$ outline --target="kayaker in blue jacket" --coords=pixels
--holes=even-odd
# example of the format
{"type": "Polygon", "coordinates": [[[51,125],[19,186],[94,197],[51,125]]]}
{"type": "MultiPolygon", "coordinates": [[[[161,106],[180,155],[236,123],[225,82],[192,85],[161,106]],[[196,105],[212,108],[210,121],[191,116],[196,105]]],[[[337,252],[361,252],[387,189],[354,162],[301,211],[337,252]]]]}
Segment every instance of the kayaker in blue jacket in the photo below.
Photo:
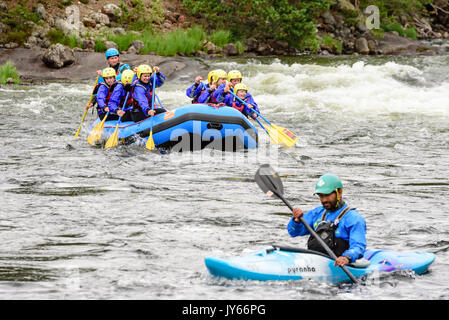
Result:
{"type": "MultiPolygon", "coordinates": [[[[118,50],[114,48],[108,48],[105,53],[105,57],[109,66],[110,67],[114,69],[116,73],[116,79],[118,82],[121,78],[121,75],[124,70],[131,69],[129,65],[120,63],[120,54],[118,50]]],[[[104,81],[103,76],[102,78],[101,70],[98,70],[97,73],[100,77],[98,81],[99,83],[104,81]]]]}
{"type": "Polygon", "coordinates": [[[132,121],[131,115],[131,111],[133,104],[132,91],[134,86],[133,85],[137,80],[136,76],[132,70],[124,70],[120,81],[118,81],[113,91],[109,100],[108,107],[110,112],[117,115],[122,117],[121,122],[132,121]],[[123,106],[125,102],[127,96],[126,104],[127,105],[123,106]]]}
{"type": "MultiPolygon", "coordinates": [[[[366,223],[364,218],[354,209],[344,202],[342,198],[343,188],[342,182],[337,176],[330,174],[325,174],[319,178],[316,184],[315,192],[319,197],[322,205],[316,208],[305,212],[298,208],[294,208],[293,212],[293,216],[289,222],[287,228],[288,232],[292,237],[308,235],[309,233],[306,228],[300,221],[301,216],[309,226],[313,227],[317,234],[322,238],[337,257],[335,264],[337,266],[344,266],[362,257],[366,247],[366,223]]],[[[310,236],[307,244],[308,249],[321,252],[327,254],[325,250],[313,236],[310,236]]]]}
{"type": "MultiPolygon", "coordinates": [[[[224,98],[223,103],[228,106],[232,107],[238,110],[246,116],[250,116],[255,119],[258,115],[253,111],[255,110],[260,113],[257,103],[254,100],[252,96],[248,91],[248,89],[246,85],[242,83],[239,83],[234,86],[233,91],[238,97],[246,103],[246,105],[244,104],[232,94],[227,94],[224,98]]],[[[224,92],[227,93],[230,89],[229,87],[225,87],[224,92]]]]}
{"type": "Polygon", "coordinates": [[[154,106],[154,111],[151,105],[152,101],[153,87],[153,81],[156,76],[156,87],[160,87],[164,83],[165,77],[159,70],[159,68],[155,66],[153,71],[149,65],[141,65],[137,67],[137,79],[138,79],[134,85],[133,94],[133,108],[131,114],[132,120],[136,122],[141,121],[147,118],[156,114],[162,113],[167,111],[162,107],[158,106],[154,106]]]}

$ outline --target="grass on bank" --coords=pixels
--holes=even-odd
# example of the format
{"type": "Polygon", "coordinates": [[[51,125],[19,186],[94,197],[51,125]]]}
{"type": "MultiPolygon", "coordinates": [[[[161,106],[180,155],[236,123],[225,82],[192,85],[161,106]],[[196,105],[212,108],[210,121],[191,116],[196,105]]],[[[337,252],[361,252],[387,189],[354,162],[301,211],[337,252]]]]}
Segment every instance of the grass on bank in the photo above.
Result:
{"type": "MultiPolygon", "coordinates": [[[[133,41],[138,40],[142,41],[144,46],[138,53],[144,54],[154,53],[163,56],[173,56],[177,54],[190,55],[200,50],[205,40],[210,41],[220,48],[231,42],[231,32],[224,30],[217,30],[208,36],[202,27],[197,26],[187,29],[177,29],[162,35],[154,33],[150,28],[139,33],[133,32],[122,34],[114,34],[110,33],[106,35],[106,41],[112,41],[117,44],[119,51],[127,51],[133,41]]],[[[106,50],[105,42],[101,39],[97,38],[95,44],[95,51],[102,52],[106,50]]],[[[238,40],[235,44],[240,54],[244,52],[244,45],[238,40]]]]}
{"type": "Polygon", "coordinates": [[[11,61],[7,61],[6,63],[0,66],[0,83],[4,85],[5,84],[7,83],[8,78],[10,78],[14,79],[14,84],[19,84],[19,76],[15,65],[11,61]]]}

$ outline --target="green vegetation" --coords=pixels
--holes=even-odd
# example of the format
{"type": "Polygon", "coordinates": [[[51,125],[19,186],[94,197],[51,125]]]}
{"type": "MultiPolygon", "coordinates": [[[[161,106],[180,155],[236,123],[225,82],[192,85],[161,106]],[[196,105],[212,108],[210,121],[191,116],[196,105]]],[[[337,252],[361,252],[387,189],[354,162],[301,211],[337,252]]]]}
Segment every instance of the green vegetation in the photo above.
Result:
{"type": "Polygon", "coordinates": [[[32,24],[42,24],[41,19],[39,14],[29,11],[25,5],[24,1],[20,0],[15,8],[11,9],[6,12],[0,12],[0,22],[6,26],[6,32],[0,34],[0,42],[6,43],[11,42],[15,42],[21,44],[23,44],[27,38],[31,35],[32,31],[32,24]]]}
{"type": "Polygon", "coordinates": [[[210,40],[217,46],[221,48],[223,47],[230,42],[231,36],[231,32],[228,30],[215,30],[210,36],[210,40]]]}
{"type": "Polygon", "coordinates": [[[417,40],[417,33],[416,29],[412,26],[410,26],[406,29],[404,29],[400,23],[396,22],[389,24],[381,24],[381,28],[386,32],[390,32],[394,31],[398,33],[399,35],[403,37],[408,37],[417,40]]]}
{"type": "Polygon", "coordinates": [[[315,37],[316,27],[314,20],[317,15],[324,10],[328,10],[333,1],[325,0],[293,1],[283,0],[229,0],[225,1],[217,0],[184,0],[183,5],[188,10],[190,14],[207,19],[214,29],[230,30],[232,40],[240,40],[245,37],[254,36],[262,38],[268,38],[272,37],[278,40],[285,40],[292,46],[296,47],[300,46],[302,42],[306,42],[315,37]]]}
{"type": "Polygon", "coordinates": [[[99,39],[97,39],[95,40],[95,44],[94,51],[97,52],[105,52],[107,50],[106,45],[103,40],[99,39]]]}
{"type": "Polygon", "coordinates": [[[67,46],[71,48],[77,47],[81,47],[82,45],[81,41],[78,37],[74,35],[68,36],[64,35],[63,31],[54,29],[50,29],[46,35],[52,44],[56,43],[60,43],[67,46]]]}
{"type": "Polygon", "coordinates": [[[122,14],[119,20],[119,24],[123,25],[127,25],[129,29],[137,31],[148,30],[152,23],[161,23],[164,19],[162,2],[159,0],[155,0],[151,1],[151,7],[148,11],[142,0],[131,0],[133,8],[129,9],[127,5],[122,1],[120,4],[122,14]]]}
{"type": "Polygon", "coordinates": [[[393,17],[395,20],[395,17],[405,14],[411,14],[419,12],[424,13],[425,6],[434,2],[434,0],[359,0],[359,7],[362,9],[366,8],[367,6],[374,5],[378,7],[380,12],[380,18],[382,19],[389,18],[393,17]]]}
{"type": "Polygon", "coordinates": [[[9,77],[10,78],[14,79],[14,84],[19,84],[19,78],[18,73],[15,66],[11,61],[7,61],[6,63],[0,66],[0,83],[5,85],[9,77]]]}
{"type": "Polygon", "coordinates": [[[324,35],[322,39],[321,43],[327,46],[332,49],[337,49],[335,50],[339,53],[341,53],[343,48],[342,42],[336,39],[335,39],[328,35],[324,35]]]}

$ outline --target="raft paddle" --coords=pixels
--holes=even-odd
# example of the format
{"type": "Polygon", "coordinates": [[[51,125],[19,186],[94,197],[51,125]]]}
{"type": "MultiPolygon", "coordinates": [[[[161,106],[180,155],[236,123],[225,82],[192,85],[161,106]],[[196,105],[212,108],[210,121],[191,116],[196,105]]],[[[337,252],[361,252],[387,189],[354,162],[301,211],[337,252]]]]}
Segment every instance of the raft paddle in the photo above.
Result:
{"type": "MultiPolygon", "coordinates": [[[[117,122],[116,128],[115,129],[113,133],[107,141],[105,145],[105,149],[106,149],[117,146],[118,144],[118,130],[120,122],[121,122],[122,116],[120,116],[117,122]]],[[[128,96],[130,92],[128,92],[125,99],[124,103],[122,107],[122,110],[125,111],[125,107],[128,99],[128,96]]]]}
{"type": "Polygon", "coordinates": [[[104,124],[109,114],[109,112],[107,112],[107,113],[101,122],[100,122],[93,128],[88,137],[87,140],[90,145],[95,145],[100,141],[104,126],[104,124]]]}
{"type": "MultiPolygon", "coordinates": [[[[146,149],[150,150],[154,149],[155,145],[153,138],[153,129],[154,115],[150,116],[152,117],[150,124],[150,134],[146,144],[146,149]]],[[[152,103],[151,107],[153,111],[154,109],[155,89],[156,84],[156,80],[157,74],[154,74],[152,96],[152,103]]]]}
{"type": "MultiPolygon", "coordinates": [[[[264,120],[269,125],[265,127],[259,122],[261,121],[257,121],[267,133],[273,142],[279,144],[283,144],[289,147],[293,147],[299,138],[289,130],[283,127],[275,125],[270,122],[264,117],[256,110],[253,108],[249,108],[264,120]]],[[[249,105],[240,98],[232,91],[227,91],[230,93],[246,106],[249,105]]]]}
{"type": "MultiPolygon", "coordinates": [[[[84,114],[82,118],[82,120],[77,130],[75,135],[74,136],[76,139],[79,135],[79,133],[82,125],[86,117],[88,110],[86,107],[85,110],[84,114]]],[[[89,100],[88,104],[90,104],[92,100],[94,94],[95,88],[96,87],[100,76],[98,75],[93,89],[89,100]]]]}
{"type": "MultiPolygon", "coordinates": [[[[293,208],[288,201],[284,198],[283,193],[284,191],[282,182],[277,172],[268,164],[265,164],[260,166],[255,175],[255,180],[259,187],[269,196],[276,195],[280,199],[288,206],[291,211],[293,211],[293,208]]],[[[326,251],[331,258],[335,260],[337,259],[336,255],[308,224],[300,217],[300,222],[306,227],[309,232],[322,246],[326,251]]],[[[341,266],[343,270],[354,283],[358,283],[358,281],[346,267],[347,266],[341,266]]]]}

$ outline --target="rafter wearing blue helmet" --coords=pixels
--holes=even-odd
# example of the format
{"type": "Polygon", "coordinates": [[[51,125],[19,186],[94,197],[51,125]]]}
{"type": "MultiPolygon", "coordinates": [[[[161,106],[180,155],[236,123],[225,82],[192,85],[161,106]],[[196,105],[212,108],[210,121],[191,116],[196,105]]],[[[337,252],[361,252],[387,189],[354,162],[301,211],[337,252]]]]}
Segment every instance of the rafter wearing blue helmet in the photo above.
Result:
{"type": "MultiPolygon", "coordinates": [[[[113,68],[116,72],[116,79],[118,82],[121,78],[121,75],[124,70],[131,69],[129,65],[120,63],[120,54],[118,50],[114,48],[108,48],[105,53],[105,57],[108,63],[109,67],[113,68]]],[[[101,75],[101,70],[98,70],[97,73],[100,77],[98,82],[104,82],[104,80],[101,75]]]]}

